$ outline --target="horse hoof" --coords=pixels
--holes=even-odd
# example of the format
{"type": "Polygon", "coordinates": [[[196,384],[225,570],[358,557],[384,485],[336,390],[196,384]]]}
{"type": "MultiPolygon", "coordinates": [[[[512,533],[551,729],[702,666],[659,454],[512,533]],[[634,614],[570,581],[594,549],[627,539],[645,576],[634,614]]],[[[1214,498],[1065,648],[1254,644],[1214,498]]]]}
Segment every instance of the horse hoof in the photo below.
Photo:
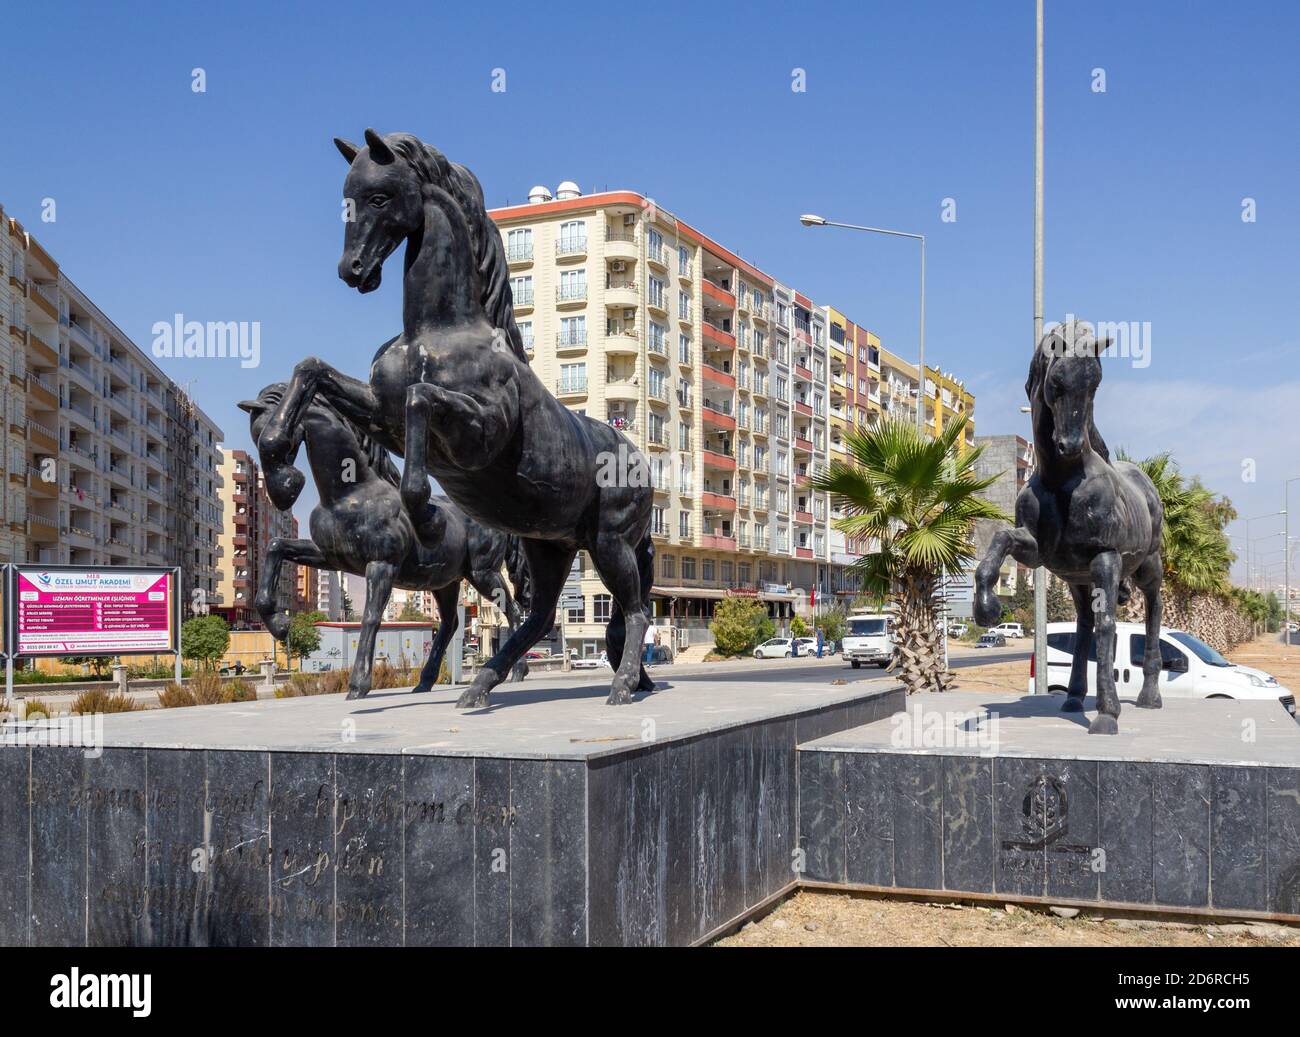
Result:
{"type": "Polygon", "coordinates": [[[1147,697],[1141,693],[1134,704],[1139,708],[1148,709],[1158,709],[1162,708],[1162,699],[1157,692],[1154,696],[1147,697]]]}
{"type": "Polygon", "coordinates": [[[431,685],[422,684],[418,684],[411,689],[411,694],[427,692],[431,690],[431,685]]]}
{"type": "Polygon", "coordinates": [[[457,702],[457,708],[461,709],[476,708],[482,708],[489,705],[490,690],[495,683],[499,683],[492,671],[485,667],[471,685],[462,693],[457,702]]]}
{"type": "Polygon", "coordinates": [[[345,700],[352,700],[364,698],[368,693],[369,688],[365,690],[355,689],[349,689],[345,700]]]}
{"type": "Polygon", "coordinates": [[[1084,711],[1083,696],[1078,696],[1068,695],[1061,708],[1061,712],[1066,713],[1076,713],[1084,711]]]}
{"type": "Polygon", "coordinates": [[[628,704],[633,701],[630,683],[617,676],[611,685],[610,694],[605,703],[609,705],[617,705],[628,704]]]}
{"type": "Polygon", "coordinates": [[[1094,718],[1089,727],[1089,734],[1096,734],[1113,735],[1118,734],[1118,723],[1116,718],[1108,714],[1103,714],[1099,713],[1094,718]]]}

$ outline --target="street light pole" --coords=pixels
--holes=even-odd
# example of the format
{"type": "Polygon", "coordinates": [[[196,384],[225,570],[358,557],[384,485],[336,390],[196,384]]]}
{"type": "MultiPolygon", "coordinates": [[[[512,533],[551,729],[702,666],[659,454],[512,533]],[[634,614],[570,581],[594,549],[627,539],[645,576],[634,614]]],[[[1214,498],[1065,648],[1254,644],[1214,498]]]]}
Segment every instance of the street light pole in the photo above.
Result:
{"type": "Polygon", "coordinates": [[[815,214],[805,214],[800,216],[800,222],[806,227],[830,226],[859,231],[907,238],[920,241],[920,303],[918,360],[919,378],[917,408],[917,431],[924,436],[925,430],[924,405],[925,395],[925,235],[829,220],[815,214]]]}
{"type": "MultiPolygon", "coordinates": [[[[1036,61],[1035,106],[1034,243],[1033,247],[1034,279],[1033,321],[1034,327],[1034,350],[1038,350],[1043,334],[1044,170],[1044,13],[1043,0],[1036,0],[1036,61]]],[[[1035,694],[1048,694],[1048,683],[1046,611],[1047,570],[1040,564],[1034,571],[1034,650],[1035,694]]]]}
{"type": "Polygon", "coordinates": [[[1284,553],[1284,592],[1283,621],[1284,641],[1288,648],[1291,644],[1290,629],[1290,609],[1291,603],[1290,580],[1290,546],[1289,523],[1289,487],[1291,483],[1300,481],[1300,475],[1284,481],[1284,524],[1285,528],[1284,553]]]}

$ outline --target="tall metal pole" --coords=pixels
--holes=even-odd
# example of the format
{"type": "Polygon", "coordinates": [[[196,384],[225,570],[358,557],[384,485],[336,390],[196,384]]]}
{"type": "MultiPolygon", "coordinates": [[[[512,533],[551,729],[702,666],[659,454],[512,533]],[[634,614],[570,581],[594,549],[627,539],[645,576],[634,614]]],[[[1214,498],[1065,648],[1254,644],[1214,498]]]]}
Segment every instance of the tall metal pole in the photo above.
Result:
{"type": "Polygon", "coordinates": [[[924,437],[925,431],[925,419],[924,415],[926,378],[925,369],[925,239],[923,234],[920,238],[920,304],[918,361],[920,380],[917,419],[918,430],[924,437]]]}
{"type": "MultiPolygon", "coordinates": [[[[1034,261],[1034,350],[1040,346],[1043,330],[1043,240],[1044,94],[1044,17],[1043,0],[1037,0],[1036,7],[1035,156],[1034,188],[1035,192],[1034,237],[1033,255],[1034,261]]],[[[1034,571],[1034,630],[1035,694],[1048,694],[1049,679],[1047,661],[1047,612],[1046,607],[1047,571],[1041,564],[1034,571]]]]}
{"type": "Polygon", "coordinates": [[[1291,607],[1290,574],[1289,495],[1289,487],[1291,483],[1300,481],[1300,475],[1288,480],[1284,480],[1284,521],[1285,525],[1284,550],[1284,589],[1283,628],[1285,642],[1289,647],[1291,643],[1290,630],[1290,611],[1291,607]]]}

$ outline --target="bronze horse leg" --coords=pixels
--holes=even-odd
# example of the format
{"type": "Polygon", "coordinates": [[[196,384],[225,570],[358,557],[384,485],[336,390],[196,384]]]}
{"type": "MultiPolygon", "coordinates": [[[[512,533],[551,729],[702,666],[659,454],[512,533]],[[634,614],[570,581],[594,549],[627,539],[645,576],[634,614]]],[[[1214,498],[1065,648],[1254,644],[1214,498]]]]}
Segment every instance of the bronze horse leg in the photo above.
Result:
{"type": "Polygon", "coordinates": [[[999,622],[1002,612],[1002,605],[994,590],[1001,566],[1009,553],[1018,563],[1034,569],[1039,565],[1037,543],[1028,530],[1022,527],[999,530],[992,538],[988,551],[976,570],[975,583],[974,617],[979,625],[986,627],[994,626],[999,622]]]}
{"type": "Polygon", "coordinates": [[[446,649],[458,626],[459,579],[446,586],[433,591],[439,614],[439,623],[429,656],[423,668],[418,682],[412,692],[427,692],[437,683],[446,649]]]}
{"type": "Polygon", "coordinates": [[[1097,645],[1096,659],[1097,713],[1089,728],[1089,734],[1114,734],[1118,732],[1117,719],[1121,711],[1115,683],[1116,613],[1122,569],[1122,560],[1117,550],[1105,550],[1094,556],[1090,564],[1093,592],[1091,605],[1094,612],[1094,635],[1097,645]]]}
{"type": "Polygon", "coordinates": [[[279,578],[282,562],[286,560],[317,568],[326,568],[326,559],[315,543],[308,539],[293,539],[273,538],[268,546],[254,604],[269,632],[282,644],[286,639],[289,627],[288,619],[275,609],[274,590],[279,578]]]}
{"type": "Polygon", "coordinates": [[[1094,619],[1090,583],[1071,584],[1069,588],[1076,613],[1076,634],[1066,701],[1062,707],[1062,712],[1083,712],[1088,686],[1087,671],[1094,633],[1094,619]]]}
{"type": "Polygon", "coordinates": [[[357,654],[350,672],[347,699],[355,699],[365,697],[371,689],[373,658],[377,632],[390,596],[396,567],[386,561],[371,561],[366,565],[367,596],[358,643],[357,654]]]}
{"type": "Polygon", "coordinates": [[[1162,702],[1159,690],[1159,675],[1161,671],[1160,631],[1162,616],[1161,592],[1163,576],[1163,562],[1159,552],[1152,552],[1134,574],[1133,579],[1144,595],[1145,609],[1145,646],[1143,662],[1143,684],[1135,705],[1140,708],[1161,708],[1162,702]]]}

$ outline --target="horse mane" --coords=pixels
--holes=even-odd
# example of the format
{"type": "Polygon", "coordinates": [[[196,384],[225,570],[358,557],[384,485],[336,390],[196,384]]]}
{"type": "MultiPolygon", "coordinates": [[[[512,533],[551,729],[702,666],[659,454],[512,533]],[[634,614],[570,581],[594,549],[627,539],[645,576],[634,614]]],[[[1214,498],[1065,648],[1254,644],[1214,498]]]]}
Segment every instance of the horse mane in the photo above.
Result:
{"type": "MultiPolygon", "coordinates": [[[[1048,355],[1046,351],[1040,347],[1035,349],[1031,362],[1025,390],[1031,405],[1041,396],[1042,386],[1052,363],[1061,358],[1048,355]]],[[[1093,421],[1090,417],[1088,429],[1089,444],[1096,453],[1109,463],[1111,459],[1107,445],[1093,421]]]]}
{"type": "Polygon", "coordinates": [[[385,143],[411,166],[421,183],[436,185],[449,192],[459,206],[469,226],[481,291],[480,300],[485,313],[493,327],[505,333],[515,354],[523,363],[528,364],[529,359],[515,320],[504,245],[495,223],[488,215],[480,182],[468,168],[450,161],[439,150],[411,134],[396,133],[384,136],[385,143]]]}

